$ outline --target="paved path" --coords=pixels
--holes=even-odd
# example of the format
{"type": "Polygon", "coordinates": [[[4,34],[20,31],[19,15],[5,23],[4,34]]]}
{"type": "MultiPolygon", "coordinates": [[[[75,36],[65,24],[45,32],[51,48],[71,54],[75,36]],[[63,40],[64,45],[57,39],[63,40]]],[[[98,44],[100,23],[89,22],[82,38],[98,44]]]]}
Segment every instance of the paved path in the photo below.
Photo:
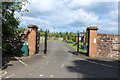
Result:
{"type": "Polygon", "coordinates": [[[6,78],[98,78],[102,77],[107,78],[113,78],[118,76],[118,70],[117,61],[110,60],[108,61],[99,60],[86,57],[80,56],[79,57],[79,58],[68,51],[74,50],[72,48],[60,42],[54,41],[49,41],[48,44],[48,53],[45,55],[38,54],[24,59],[23,58],[22,63],[18,62],[12,62],[13,66],[10,66],[6,69],[3,72],[4,75],[1,77],[6,78]]]}

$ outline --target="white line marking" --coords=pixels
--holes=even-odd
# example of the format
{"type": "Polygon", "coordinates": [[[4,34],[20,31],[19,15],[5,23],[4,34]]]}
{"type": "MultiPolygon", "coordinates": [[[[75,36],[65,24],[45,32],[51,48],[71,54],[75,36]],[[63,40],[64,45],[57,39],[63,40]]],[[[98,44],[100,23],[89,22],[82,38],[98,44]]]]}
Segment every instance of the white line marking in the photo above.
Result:
{"type": "Polygon", "coordinates": [[[19,62],[26,66],[28,66],[28,65],[19,59],[20,58],[15,57],[19,62]]]}
{"type": "Polygon", "coordinates": [[[29,74],[27,75],[31,75],[33,74],[29,74]]]}
{"type": "Polygon", "coordinates": [[[63,69],[64,65],[64,64],[62,64],[61,66],[63,69]]]}
{"type": "Polygon", "coordinates": [[[7,74],[7,71],[0,71],[0,73],[2,73],[0,76],[1,77],[7,74]]]}
{"type": "Polygon", "coordinates": [[[106,64],[104,64],[95,62],[86,60],[81,58],[77,58],[76,60],[82,60],[92,63],[101,65],[109,67],[115,68],[117,68],[106,64]]]}
{"type": "Polygon", "coordinates": [[[7,71],[4,71],[5,73],[1,75],[3,76],[7,74],[7,71]]]}
{"type": "Polygon", "coordinates": [[[44,76],[42,75],[41,73],[40,77],[44,76]]]}
{"type": "Polygon", "coordinates": [[[80,58],[76,58],[76,60],[86,60],[81,58],[80,58]]]}
{"type": "Polygon", "coordinates": [[[48,65],[48,63],[45,64],[48,65]]]}
{"type": "Polygon", "coordinates": [[[8,76],[5,78],[9,78],[15,75],[13,74],[8,76]]]}
{"type": "Polygon", "coordinates": [[[53,75],[50,75],[50,77],[53,77],[53,75]]]}
{"type": "Polygon", "coordinates": [[[42,57],[46,58],[48,57],[44,56],[42,57]]]}

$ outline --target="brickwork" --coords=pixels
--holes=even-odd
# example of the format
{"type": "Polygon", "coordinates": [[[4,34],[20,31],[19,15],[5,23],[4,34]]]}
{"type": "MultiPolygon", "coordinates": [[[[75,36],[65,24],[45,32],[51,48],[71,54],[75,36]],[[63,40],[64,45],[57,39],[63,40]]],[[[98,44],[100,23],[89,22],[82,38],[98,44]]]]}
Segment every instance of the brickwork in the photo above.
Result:
{"type": "Polygon", "coordinates": [[[29,55],[31,55],[35,54],[36,50],[36,44],[37,46],[36,38],[37,28],[39,28],[35,25],[30,25],[29,24],[28,29],[30,32],[28,36],[28,41],[29,51],[29,55]]]}
{"type": "Polygon", "coordinates": [[[97,45],[96,40],[97,32],[98,28],[96,27],[89,27],[87,28],[89,36],[88,39],[88,52],[90,57],[96,57],[97,49],[97,45]]]}

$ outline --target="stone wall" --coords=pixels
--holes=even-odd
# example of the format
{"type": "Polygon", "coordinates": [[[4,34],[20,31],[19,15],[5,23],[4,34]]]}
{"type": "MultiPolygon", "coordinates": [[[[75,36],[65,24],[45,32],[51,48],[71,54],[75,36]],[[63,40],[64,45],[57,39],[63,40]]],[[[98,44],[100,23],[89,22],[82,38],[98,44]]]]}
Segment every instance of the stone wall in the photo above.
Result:
{"type": "Polygon", "coordinates": [[[113,57],[111,58],[115,57],[113,58],[118,58],[119,55],[120,57],[120,35],[118,34],[104,34],[98,33],[97,36],[97,56],[101,57],[99,56],[106,57],[113,57]]]}

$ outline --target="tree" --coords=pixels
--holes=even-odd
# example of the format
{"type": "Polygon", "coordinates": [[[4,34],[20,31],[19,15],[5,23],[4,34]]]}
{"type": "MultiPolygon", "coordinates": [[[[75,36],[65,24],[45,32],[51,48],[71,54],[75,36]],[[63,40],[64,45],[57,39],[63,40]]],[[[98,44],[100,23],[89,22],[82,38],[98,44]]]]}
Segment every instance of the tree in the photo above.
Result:
{"type": "Polygon", "coordinates": [[[47,34],[49,38],[51,35],[49,30],[47,30],[47,34]]]}
{"type": "MultiPolygon", "coordinates": [[[[19,17],[15,17],[15,12],[21,12],[22,8],[23,7],[21,6],[26,4],[26,2],[22,3],[23,2],[19,2],[15,1],[17,2],[2,2],[2,49],[3,53],[8,53],[6,52],[7,50],[9,54],[11,50],[12,43],[10,43],[10,41],[12,38],[13,40],[16,35],[18,30],[17,31],[18,27],[19,23],[20,25],[20,18],[19,17]]],[[[28,10],[23,10],[26,11],[28,10]]]]}
{"type": "Polygon", "coordinates": [[[72,37],[72,41],[76,42],[76,35],[78,34],[74,33],[73,33],[72,37]]]}
{"type": "Polygon", "coordinates": [[[21,12],[22,6],[22,5],[26,5],[20,2],[2,2],[2,31],[3,37],[2,35],[3,39],[11,37],[14,37],[16,34],[17,33],[16,30],[17,29],[20,22],[20,18],[19,17],[15,18],[15,16],[14,16],[16,11],[19,12],[21,12]]]}
{"type": "Polygon", "coordinates": [[[41,36],[45,36],[45,31],[44,31],[41,29],[39,30],[38,31],[40,35],[41,36]]]}
{"type": "Polygon", "coordinates": [[[72,38],[73,32],[70,32],[69,35],[69,39],[72,40],[72,38]]]}
{"type": "Polygon", "coordinates": [[[27,29],[21,27],[21,28],[18,29],[18,31],[26,31],[27,29]]]}
{"type": "Polygon", "coordinates": [[[63,37],[62,32],[59,32],[60,38],[62,38],[63,37]]]}

